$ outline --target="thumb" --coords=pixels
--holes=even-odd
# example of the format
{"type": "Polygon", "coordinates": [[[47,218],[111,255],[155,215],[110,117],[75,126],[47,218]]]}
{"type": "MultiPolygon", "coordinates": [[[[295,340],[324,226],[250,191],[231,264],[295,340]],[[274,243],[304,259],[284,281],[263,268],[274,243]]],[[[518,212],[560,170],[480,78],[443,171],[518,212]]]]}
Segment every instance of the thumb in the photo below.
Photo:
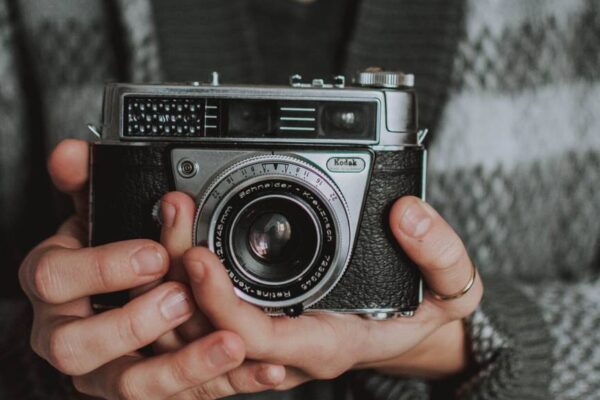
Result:
{"type": "MultiPolygon", "coordinates": [[[[400,199],[394,204],[390,212],[390,227],[399,244],[407,254],[419,267],[427,286],[436,293],[447,296],[459,293],[467,287],[473,276],[474,271],[472,262],[459,236],[441,216],[429,205],[416,197],[408,196],[400,199]]],[[[480,279],[476,277],[474,285],[465,295],[455,300],[447,301],[433,300],[445,308],[453,308],[454,316],[461,318],[471,313],[480,301],[483,289],[480,279]]]]}

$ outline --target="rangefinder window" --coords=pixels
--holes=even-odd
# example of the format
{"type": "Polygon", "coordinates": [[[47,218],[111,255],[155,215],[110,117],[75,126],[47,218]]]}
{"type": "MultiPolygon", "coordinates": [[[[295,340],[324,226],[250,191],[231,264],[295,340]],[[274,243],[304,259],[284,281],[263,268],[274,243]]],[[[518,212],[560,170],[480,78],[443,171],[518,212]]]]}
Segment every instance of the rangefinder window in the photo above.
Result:
{"type": "Polygon", "coordinates": [[[345,103],[328,104],[323,107],[322,118],[323,130],[331,137],[343,137],[359,139],[369,138],[369,133],[374,130],[374,119],[370,117],[374,111],[370,109],[374,104],[349,102],[345,103]]]}
{"type": "Polygon", "coordinates": [[[273,123],[273,116],[274,112],[272,102],[259,100],[237,100],[233,99],[226,102],[227,112],[227,126],[225,130],[228,134],[222,136],[241,137],[269,137],[274,130],[273,123]]]}
{"type": "Polygon", "coordinates": [[[229,99],[217,99],[194,97],[154,97],[126,96],[124,102],[124,137],[203,138],[225,138],[274,139],[272,138],[376,140],[377,106],[375,102],[277,100],[229,99]]]}

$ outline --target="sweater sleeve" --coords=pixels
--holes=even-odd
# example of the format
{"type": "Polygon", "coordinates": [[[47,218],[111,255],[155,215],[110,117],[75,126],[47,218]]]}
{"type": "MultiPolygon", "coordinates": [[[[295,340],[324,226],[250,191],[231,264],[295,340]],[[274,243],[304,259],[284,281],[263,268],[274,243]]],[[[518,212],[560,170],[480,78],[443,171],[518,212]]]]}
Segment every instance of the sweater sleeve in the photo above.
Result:
{"type": "Polygon", "coordinates": [[[551,374],[552,351],[555,344],[542,310],[532,295],[532,289],[516,285],[509,280],[496,276],[489,276],[485,281],[485,296],[480,306],[465,322],[475,365],[466,379],[458,383],[454,380],[442,382],[428,382],[424,380],[391,377],[372,372],[364,373],[362,385],[374,400],[431,399],[442,398],[446,399],[451,388],[443,387],[440,394],[440,385],[458,386],[456,398],[462,400],[484,399],[489,400],[518,399],[527,400],[555,398],[549,394],[551,374]]]}
{"type": "Polygon", "coordinates": [[[551,378],[552,350],[555,345],[549,326],[543,316],[542,303],[535,299],[528,288],[500,276],[490,276],[485,279],[485,293],[480,307],[466,320],[467,332],[470,338],[471,348],[475,364],[474,373],[458,390],[457,398],[462,400],[473,399],[519,399],[528,400],[553,398],[549,392],[551,378]]]}
{"type": "Polygon", "coordinates": [[[479,371],[472,380],[462,386],[459,399],[556,399],[569,400],[595,398],[600,391],[600,334],[598,328],[600,324],[600,311],[598,304],[600,297],[600,279],[596,278],[576,282],[550,281],[526,285],[509,285],[505,279],[486,279],[486,297],[480,309],[468,321],[472,345],[479,371]]]}

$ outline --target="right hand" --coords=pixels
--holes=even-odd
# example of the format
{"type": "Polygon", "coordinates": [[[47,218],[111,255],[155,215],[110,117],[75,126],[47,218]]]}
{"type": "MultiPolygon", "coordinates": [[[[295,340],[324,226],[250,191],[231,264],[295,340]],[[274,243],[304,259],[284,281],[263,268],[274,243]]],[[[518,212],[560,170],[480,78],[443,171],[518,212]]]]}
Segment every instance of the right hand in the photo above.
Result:
{"type": "Polygon", "coordinates": [[[161,244],[148,240],[131,240],[85,249],[87,207],[88,145],[83,141],[68,140],[59,144],[49,159],[48,168],[55,185],[61,190],[72,195],[77,212],[61,226],[56,234],[36,246],[25,259],[19,270],[19,280],[33,307],[34,316],[31,343],[33,350],[62,372],[73,377],[74,386],[83,393],[110,399],[161,399],[165,398],[214,399],[239,393],[263,391],[276,386],[284,379],[285,369],[280,366],[249,361],[242,363],[245,356],[245,345],[239,336],[231,332],[220,330],[198,339],[177,350],[146,358],[136,351],[168,333],[191,317],[195,308],[186,287],[178,282],[161,283],[119,308],[95,315],[90,304],[91,295],[135,288],[155,282],[167,273],[170,258],[161,244]]]}

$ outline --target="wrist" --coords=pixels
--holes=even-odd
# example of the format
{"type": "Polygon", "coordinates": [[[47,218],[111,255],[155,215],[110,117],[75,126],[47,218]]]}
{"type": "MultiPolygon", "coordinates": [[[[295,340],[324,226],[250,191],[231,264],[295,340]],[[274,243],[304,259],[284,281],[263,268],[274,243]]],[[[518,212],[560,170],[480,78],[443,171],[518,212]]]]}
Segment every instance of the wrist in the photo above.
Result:
{"type": "Polygon", "coordinates": [[[410,350],[396,357],[382,361],[371,366],[375,370],[389,375],[410,376],[431,379],[437,379],[446,378],[460,374],[468,369],[471,364],[471,355],[463,320],[455,320],[444,325],[410,350]]]}

